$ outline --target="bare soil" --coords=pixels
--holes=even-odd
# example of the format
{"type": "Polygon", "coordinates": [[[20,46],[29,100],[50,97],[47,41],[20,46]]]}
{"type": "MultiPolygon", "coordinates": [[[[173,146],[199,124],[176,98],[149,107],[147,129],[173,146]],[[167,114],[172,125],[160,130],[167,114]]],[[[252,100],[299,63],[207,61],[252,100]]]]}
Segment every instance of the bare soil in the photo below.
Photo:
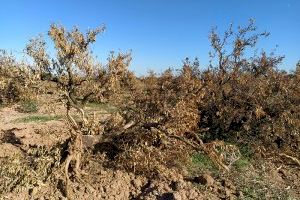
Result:
{"type": "MultiPolygon", "coordinates": [[[[204,171],[191,173],[187,170],[180,174],[172,170],[167,171],[167,176],[159,176],[155,178],[148,178],[126,171],[118,170],[102,165],[102,161],[106,159],[104,155],[91,156],[84,158],[81,166],[82,172],[82,176],[79,181],[75,177],[71,177],[71,190],[70,195],[71,199],[109,199],[124,200],[129,199],[166,200],[171,199],[177,200],[222,199],[300,199],[300,169],[298,165],[289,160],[280,159],[274,151],[274,156],[259,157],[242,169],[233,169],[228,173],[204,171]]],[[[24,163],[20,162],[20,166],[11,167],[11,171],[16,168],[25,166],[27,157],[21,156],[29,149],[37,149],[41,147],[50,149],[65,142],[69,136],[66,122],[64,118],[43,122],[36,121],[26,122],[21,122],[17,120],[35,115],[44,116],[64,115],[63,105],[50,103],[44,99],[43,105],[37,113],[21,113],[17,111],[17,105],[6,107],[0,109],[0,165],[3,173],[5,172],[6,160],[11,160],[15,161],[20,158],[25,158],[24,163]]],[[[63,167],[57,167],[56,170],[48,172],[40,178],[35,178],[36,182],[20,180],[20,183],[14,183],[14,179],[9,180],[8,174],[1,174],[0,179],[2,182],[14,184],[14,187],[10,187],[9,191],[0,191],[0,199],[66,199],[66,196],[63,167]]],[[[37,166],[34,172],[39,175],[43,173],[37,166]]],[[[56,162],[50,159],[48,163],[52,163],[54,168],[56,162]]],[[[21,176],[22,169],[16,176],[21,176]]],[[[41,154],[31,154],[42,157],[41,154]]],[[[31,172],[30,165],[27,169],[31,172]]],[[[15,173],[11,172],[10,175],[15,173]]]]}

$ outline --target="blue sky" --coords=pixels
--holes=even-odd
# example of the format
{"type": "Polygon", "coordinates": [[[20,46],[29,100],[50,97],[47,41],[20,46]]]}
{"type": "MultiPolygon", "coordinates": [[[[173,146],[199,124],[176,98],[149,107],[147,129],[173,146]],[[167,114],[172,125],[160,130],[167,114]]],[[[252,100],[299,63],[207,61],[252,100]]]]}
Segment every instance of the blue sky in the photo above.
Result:
{"type": "Polygon", "coordinates": [[[168,67],[179,68],[184,57],[199,57],[202,68],[208,64],[208,53],[210,49],[208,38],[209,32],[213,26],[217,26],[222,31],[232,22],[237,25],[246,25],[249,18],[255,18],[258,30],[271,32],[270,37],[260,42],[258,46],[260,52],[262,48],[268,51],[273,50],[278,45],[276,54],[284,54],[286,58],[281,68],[287,70],[293,70],[296,63],[300,58],[300,0],[209,0],[203,1],[197,0],[83,0],[1,0],[0,13],[0,49],[8,49],[20,55],[29,39],[41,33],[46,34],[50,24],[55,22],[70,28],[75,24],[83,30],[105,24],[107,28],[104,34],[99,37],[96,44],[91,48],[103,63],[111,50],[132,50],[133,60],[131,67],[137,74],[143,74],[150,69],[160,72],[168,67]]]}

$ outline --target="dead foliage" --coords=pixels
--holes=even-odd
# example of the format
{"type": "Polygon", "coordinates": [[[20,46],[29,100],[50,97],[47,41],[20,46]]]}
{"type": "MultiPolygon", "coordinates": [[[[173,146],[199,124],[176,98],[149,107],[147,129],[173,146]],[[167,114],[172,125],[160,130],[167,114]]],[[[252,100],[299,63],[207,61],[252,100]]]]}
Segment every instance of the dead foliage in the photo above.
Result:
{"type": "MultiPolygon", "coordinates": [[[[230,171],[231,167],[242,156],[236,144],[241,145],[247,143],[258,146],[263,146],[267,149],[281,151],[278,155],[299,164],[300,122],[300,69],[299,64],[294,72],[288,73],[277,69],[284,57],[264,52],[257,54],[253,49],[260,38],[269,36],[266,32],[258,33],[254,23],[251,19],[248,25],[234,29],[232,25],[222,36],[214,28],[210,35],[211,51],[210,55],[211,61],[208,68],[200,70],[199,60],[184,59],[182,68],[177,71],[169,69],[160,74],[150,73],[143,77],[137,77],[128,69],[132,58],[131,53],[110,53],[107,64],[103,66],[98,63],[89,48],[96,40],[96,36],[104,31],[103,27],[89,30],[84,34],[76,27],[69,31],[62,26],[53,24],[48,33],[54,44],[56,51],[56,57],[52,58],[47,54],[46,45],[42,37],[31,40],[26,48],[27,54],[33,58],[35,65],[24,67],[18,65],[12,56],[2,53],[0,59],[1,103],[18,101],[27,98],[28,89],[33,89],[32,84],[56,83],[55,91],[60,94],[65,107],[69,126],[70,139],[64,144],[51,149],[44,149],[44,147],[31,147],[16,161],[12,158],[3,158],[0,173],[5,177],[18,177],[17,182],[8,183],[13,178],[1,179],[1,192],[13,191],[17,184],[32,188],[38,181],[46,181],[55,171],[63,166],[67,196],[72,196],[69,186],[73,180],[84,183],[81,178],[82,156],[97,160],[107,167],[124,170],[150,178],[167,176],[169,169],[182,173],[185,165],[189,162],[190,154],[196,151],[206,154],[219,169],[226,172],[230,171]],[[88,102],[109,103],[117,108],[116,112],[101,120],[86,114],[86,106],[88,102]],[[83,135],[91,136],[92,145],[84,146],[83,135]],[[23,172],[20,167],[20,162],[25,162],[23,172]],[[7,65],[13,69],[8,70],[7,65]]],[[[5,142],[20,144],[13,134],[7,134],[2,137],[5,142]]]]}
{"type": "Polygon", "coordinates": [[[21,101],[27,100],[34,99],[34,95],[30,95],[34,92],[34,85],[36,84],[37,80],[31,70],[27,67],[26,63],[15,60],[17,59],[13,55],[4,50],[0,50],[0,104],[6,105],[21,101]]]}

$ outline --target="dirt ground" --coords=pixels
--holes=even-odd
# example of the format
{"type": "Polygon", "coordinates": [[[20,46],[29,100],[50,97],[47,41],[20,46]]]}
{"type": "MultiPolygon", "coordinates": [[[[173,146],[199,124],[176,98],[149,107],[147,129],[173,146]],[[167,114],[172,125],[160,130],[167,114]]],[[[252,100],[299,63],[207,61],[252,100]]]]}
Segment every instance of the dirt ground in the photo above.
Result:
{"type": "MultiPolygon", "coordinates": [[[[187,170],[181,174],[172,170],[168,171],[168,175],[151,179],[132,173],[103,166],[101,160],[101,154],[94,157],[84,158],[81,166],[82,176],[80,181],[71,176],[71,190],[70,195],[71,199],[109,199],[124,200],[128,199],[169,200],[232,199],[300,199],[300,167],[289,160],[277,159],[271,156],[255,158],[242,169],[233,169],[229,172],[223,173],[206,170],[201,172],[196,169],[192,173],[187,170]]],[[[0,108],[0,178],[2,185],[0,189],[0,199],[66,199],[63,167],[57,167],[56,153],[51,153],[45,149],[55,149],[56,145],[64,143],[69,137],[64,116],[50,120],[40,120],[33,116],[43,116],[50,117],[63,115],[63,107],[57,103],[53,109],[54,102],[43,102],[42,106],[37,113],[22,113],[18,111],[18,105],[0,108]],[[24,151],[31,151],[28,155],[24,157],[24,151]],[[44,163],[45,165],[32,165],[32,163],[44,163]],[[14,174],[17,178],[11,179],[14,174]],[[54,171],[48,171],[53,167],[54,171]],[[30,181],[25,179],[31,177],[30,181]],[[32,158],[32,162],[27,159],[32,158]],[[51,164],[50,168],[47,163],[51,164]]]]}
{"type": "MultiPolygon", "coordinates": [[[[156,180],[150,181],[142,177],[136,176],[127,172],[103,168],[99,162],[94,162],[90,159],[83,167],[83,171],[90,175],[81,177],[83,182],[72,182],[73,193],[72,196],[73,199],[155,199],[159,196],[163,199],[171,199],[180,193],[183,199],[201,199],[202,195],[190,184],[184,182],[183,177],[175,176],[181,183],[180,187],[177,192],[173,194],[173,190],[170,186],[169,181],[165,181],[160,182],[156,180]],[[84,179],[88,180],[85,183],[84,179]]],[[[68,133],[65,128],[67,125],[64,119],[45,121],[46,122],[35,120],[27,122],[22,122],[23,119],[34,116],[47,116],[63,114],[62,107],[49,111],[45,106],[36,113],[31,114],[18,112],[17,105],[16,106],[1,108],[0,113],[0,124],[2,139],[5,134],[8,138],[0,143],[0,158],[14,158],[24,150],[32,147],[41,146],[50,148],[64,141],[68,138],[68,133]]],[[[0,199],[65,199],[63,184],[64,179],[62,170],[56,173],[56,181],[48,180],[33,187],[28,190],[26,187],[17,189],[0,195],[0,199]]],[[[0,164],[5,166],[5,163],[0,164]]]]}

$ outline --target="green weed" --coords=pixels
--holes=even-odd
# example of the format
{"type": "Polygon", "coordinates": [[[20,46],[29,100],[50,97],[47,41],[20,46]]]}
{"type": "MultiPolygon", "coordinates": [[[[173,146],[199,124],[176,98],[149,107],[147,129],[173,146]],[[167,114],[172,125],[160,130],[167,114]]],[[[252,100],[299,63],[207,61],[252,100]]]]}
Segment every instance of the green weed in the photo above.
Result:
{"type": "Polygon", "coordinates": [[[31,115],[33,116],[28,116],[21,118],[17,119],[15,122],[19,123],[23,123],[38,122],[45,122],[49,121],[58,120],[62,118],[62,116],[53,116],[37,115],[31,115]]]}
{"type": "Polygon", "coordinates": [[[18,109],[19,112],[26,113],[33,113],[38,111],[38,105],[36,101],[32,100],[24,100],[26,101],[22,101],[19,106],[18,109]]]}
{"type": "Polygon", "coordinates": [[[97,111],[101,111],[107,113],[114,113],[118,111],[118,109],[114,106],[110,104],[106,103],[105,103],[90,102],[86,104],[87,109],[90,110],[97,111]]]}
{"type": "Polygon", "coordinates": [[[202,153],[198,152],[196,153],[194,153],[191,158],[192,160],[192,168],[196,168],[200,171],[209,171],[215,173],[219,172],[218,171],[218,169],[214,164],[210,158],[206,155],[202,153]]]}
{"type": "Polygon", "coordinates": [[[247,158],[243,158],[243,157],[241,158],[234,163],[233,165],[236,169],[240,171],[247,168],[250,164],[250,162],[247,158]]]}
{"type": "Polygon", "coordinates": [[[240,146],[240,148],[241,158],[234,163],[233,165],[236,169],[240,171],[246,169],[251,163],[252,158],[254,153],[250,145],[242,145],[244,146],[240,146]]]}

